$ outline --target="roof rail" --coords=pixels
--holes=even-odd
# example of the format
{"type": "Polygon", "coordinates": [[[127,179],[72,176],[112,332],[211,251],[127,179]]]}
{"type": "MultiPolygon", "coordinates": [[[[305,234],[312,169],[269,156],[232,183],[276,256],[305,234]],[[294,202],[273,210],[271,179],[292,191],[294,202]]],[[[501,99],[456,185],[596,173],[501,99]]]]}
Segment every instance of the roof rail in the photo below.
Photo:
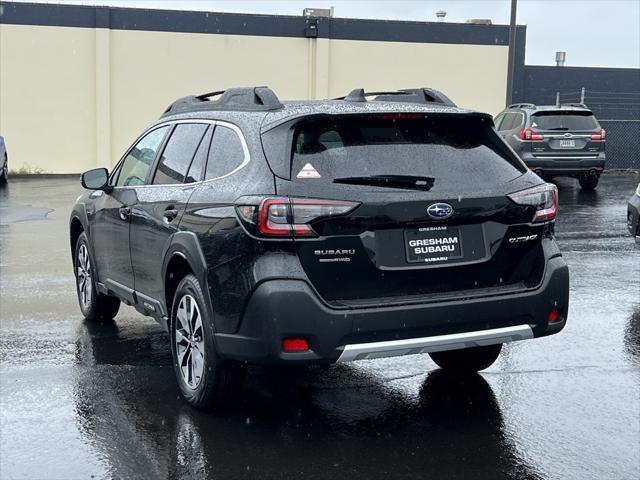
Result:
{"type": "Polygon", "coordinates": [[[456,107],[457,105],[443,93],[435,89],[429,88],[415,88],[411,89],[404,89],[398,90],[399,94],[390,96],[386,93],[382,93],[373,100],[380,101],[402,102],[419,103],[439,103],[449,106],[456,107]]]}
{"type": "Polygon", "coordinates": [[[563,103],[565,104],[561,104],[561,106],[575,107],[588,109],[588,107],[586,104],[582,103],[563,103]]]}
{"type": "Polygon", "coordinates": [[[507,106],[507,108],[536,108],[536,105],[532,103],[515,103],[507,106]]]}
{"type": "Polygon", "coordinates": [[[363,88],[359,88],[351,91],[348,95],[339,97],[333,98],[333,100],[342,100],[352,102],[365,102],[367,101],[366,97],[372,96],[383,95],[403,95],[404,93],[397,91],[366,92],[363,88]]]}
{"type": "Polygon", "coordinates": [[[189,96],[183,97],[175,101],[163,112],[162,116],[191,111],[215,110],[238,111],[270,111],[282,109],[284,107],[276,95],[269,87],[263,86],[251,87],[234,88],[206,93],[194,96],[189,96]],[[217,96],[221,97],[215,101],[209,99],[217,96]]]}
{"type": "Polygon", "coordinates": [[[353,90],[346,96],[334,98],[334,100],[342,100],[350,102],[366,102],[368,97],[375,97],[373,101],[401,102],[426,104],[427,103],[438,103],[454,107],[457,105],[440,91],[429,88],[424,88],[404,89],[388,91],[382,91],[366,92],[363,88],[353,90]]]}

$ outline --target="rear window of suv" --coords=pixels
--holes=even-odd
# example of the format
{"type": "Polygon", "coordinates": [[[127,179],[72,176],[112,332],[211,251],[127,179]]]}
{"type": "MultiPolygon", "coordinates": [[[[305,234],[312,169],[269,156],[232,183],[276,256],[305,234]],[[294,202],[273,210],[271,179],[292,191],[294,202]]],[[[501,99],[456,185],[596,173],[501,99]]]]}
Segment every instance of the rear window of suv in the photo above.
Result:
{"type": "Polygon", "coordinates": [[[507,181],[520,175],[523,171],[521,164],[501,143],[493,131],[491,122],[479,117],[470,116],[401,114],[382,114],[377,116],[346,116],[342,118],[311,120],[298,125],[294,134],[291,177],[305,178],[304,172],[310,172],[310,165],[317,173],[313,174],[314,178],[330,182],[338,178],[381,175],[434,176],[437,184],[445,179],[479,182],[507,181]]]}
{"type": "Polygon", "coordinates": [[[563,131],[586,130],[594,130],[598,128],[598,124],[592,112],[573,112],[569,113],[560,111],[550,111],[548,112],[542,112],[532,115],[532,128],[540,130],[558,130],[563,131]]]}

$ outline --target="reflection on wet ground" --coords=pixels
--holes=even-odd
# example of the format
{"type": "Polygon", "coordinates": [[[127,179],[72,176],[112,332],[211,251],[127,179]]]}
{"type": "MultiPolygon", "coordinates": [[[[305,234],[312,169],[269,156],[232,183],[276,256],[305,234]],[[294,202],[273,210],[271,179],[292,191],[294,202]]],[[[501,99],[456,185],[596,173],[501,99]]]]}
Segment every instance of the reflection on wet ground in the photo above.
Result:
{"type": "Polygon", "coordinates": [[[624,340],[625,350],[631,362],[635,363],[636,366],[640,367],[640,299],[634,307],[632,312],[629,317],[625,330],[625,335],[624,340]]]}
{"type": "Polygon", "coordinates": [[[0,195],[0,478],[338,478],[576,478],[638,478],[640,474],[640,250],[624,230],[625,203],[638,181],[638,177],[604,176],[596,193],[584,195],[569,181],[560,183],[561,214],[556,232],[572,274],[570,323],[560,336],[509,345],[498,362],[483,374],[460,380],[439,372],[427,356],[374,360],[322,369],[287,371],[254,367],[249,371],[245,389],[236,396],[234,407],[223,415],[204,414],[187,407],[177,392],[166,334],[152,321],[125,307],[114,323],[95,325],[82,322],[75,300],[66,231],[68,211],[79,189],[74,180],[16,181],[0,195]],[[31,209],[54,209],[40,218],[31,209]]]}
{"type": "Polygon", "coordinates": [[[501,410],[491,387],[480,375],[461,380],[437,371],[413,379],[419,388],[415,396],[405,394],[369,372],[348,366],[337,366],[331,370],[285,371],[256,368],[250,371],[246,389],[237,397],[237,406],[222,416],[204,414],[193,410],[176,397],[170,358],[156,338],[123,339],[114,325],[83,325],[79,328],[76,356],[80,370],[76,395],[79,425],[88,437],[100,441],[98,447],[110,460],[110,476],[135,477],[144,472],[154,472],[159,476],[184,477],[193,474],[234,478],[251,471],[262,478],[303,476],[312,478],[357,475],[367,478],[383,478],[397,475],[403,478],[422,478],[424,472],[447,471],[451,478],[464,478],[470,470],[484,478],[539,478],[538,474],[519,457],[512,440],[505,435],[501,410]],[[153,370],[142,375],[131,372],[125,383],[100,365],[120,365],[124,356],[132,364],[153,370]],[[123,444],[145,449],[145,457],[123,455],[123,444]],[[123,423],[116,421],[100,422],[101,418],[126,419],[123,423]]]}

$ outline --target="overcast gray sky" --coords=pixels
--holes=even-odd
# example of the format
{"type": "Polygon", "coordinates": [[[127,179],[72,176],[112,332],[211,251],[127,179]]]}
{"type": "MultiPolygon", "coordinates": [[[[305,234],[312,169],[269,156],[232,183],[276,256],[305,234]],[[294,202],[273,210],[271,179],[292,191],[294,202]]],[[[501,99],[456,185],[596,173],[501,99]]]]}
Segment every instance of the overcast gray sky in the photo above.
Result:
{"type": "MultiPolygon", "coordinates": [[[[553,65],[557,49],[567,51],[567,66],[640,67],[640,0],[518,0],[517,22],[528,25],[526,63],[534,65],[553,65]]],[[[444,9],[447,13],[446,21],[463,22],[471,18],[490,18],[494,23],[509,24],[510,0],[416,0],[412,1],[342,0],[240,0],[233,1],[210,0],[40,0],[50,3],[66,3],[131,7],[274,14],[300,15],[305,7],[335,7],[335,17],[436,21],[435,12],[444,9]]]]}

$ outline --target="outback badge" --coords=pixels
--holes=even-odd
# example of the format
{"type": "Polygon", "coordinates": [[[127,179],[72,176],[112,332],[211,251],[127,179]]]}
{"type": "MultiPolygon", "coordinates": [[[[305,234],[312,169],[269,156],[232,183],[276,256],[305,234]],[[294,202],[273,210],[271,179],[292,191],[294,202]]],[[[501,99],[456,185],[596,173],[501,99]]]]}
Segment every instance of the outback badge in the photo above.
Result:
{"type": "Polygon", "coordinates": [[[434,203],[427,208],[427,213],[431,218],[438,219],[444,219],[448,218],[452,215],[454,211],[452,206],[446,203],[434,203]]]}

